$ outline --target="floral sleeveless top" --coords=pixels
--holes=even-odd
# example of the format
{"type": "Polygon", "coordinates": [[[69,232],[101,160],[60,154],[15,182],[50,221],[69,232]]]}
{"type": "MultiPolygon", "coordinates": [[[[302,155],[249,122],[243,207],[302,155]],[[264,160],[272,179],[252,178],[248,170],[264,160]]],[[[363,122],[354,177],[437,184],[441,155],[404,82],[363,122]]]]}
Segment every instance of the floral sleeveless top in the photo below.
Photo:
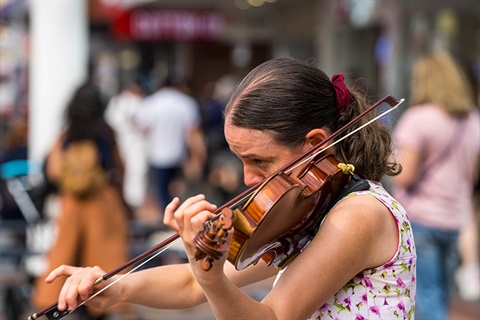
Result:
{"type": "Polygon", "coordinates": [[[416,251],[410,222],[406,213],[402,206],[384,189],[380,183],[369,181],[371,189],[352,193],[345,196],[341,201],[350,197],[363,194],[369,194],[375,197],[389,209],[396,221],[399,233],[399,245],[396,253],[390,261],[379,267],[365,270],[358,274],[313,314],[309,319],[352,319],[356,320],[393,319],[414,319],[414,311],[416,291],[416,280],[415,276],[416,264],[416,251]]]}

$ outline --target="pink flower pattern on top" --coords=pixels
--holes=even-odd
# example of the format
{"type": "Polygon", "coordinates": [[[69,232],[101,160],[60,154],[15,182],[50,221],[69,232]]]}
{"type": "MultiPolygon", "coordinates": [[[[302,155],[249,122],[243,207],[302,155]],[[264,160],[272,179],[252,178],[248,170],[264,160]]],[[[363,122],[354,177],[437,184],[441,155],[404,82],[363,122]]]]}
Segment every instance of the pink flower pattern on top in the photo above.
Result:
{"type": "Polygon", "coordinates": [[[388,208],[396,220],[399,232],[399,244],[396,254],[388,263],[373,269],[368,269],[358,274],[313,314],[309,319],[353,319],[357,320],[394,319],[414,319],[416,284],[415,274],[416,264],[416,254],[413,236],[409,219],[403,207],[384,189],[380,183],[370,181],[370,190],[355,192],[347,195],[341,200],[361,194],[369,194],[375,197],[388,208]]]}

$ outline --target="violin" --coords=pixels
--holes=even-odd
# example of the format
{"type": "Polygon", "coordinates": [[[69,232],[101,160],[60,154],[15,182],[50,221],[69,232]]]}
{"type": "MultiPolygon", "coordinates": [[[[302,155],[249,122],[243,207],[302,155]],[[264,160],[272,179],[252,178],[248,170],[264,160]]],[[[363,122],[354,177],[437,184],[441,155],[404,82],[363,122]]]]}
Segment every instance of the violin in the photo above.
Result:
{"type": "MultiPolygon", "coordinates": [[[[340,163],[327,149],[397,108],[405,99],[398,101],[391,96],[387,96],[374,104],[341,128],[314,147],[290,162],[273,174],[215,210],[216,217],[205,223],[205,228],[197,234],[194,240],[197,250],[194,257],[202,262],[202,268],[206,271],[210,270],[215,260],[219,260],[228,252],[227,260],[234,265],[237,270],[241,270],[263,259],[267,263],[281,269],[288,265],[301,251],[315,235],[326,214],[352,182],[353,166],[340,163]],[[327,146],[329,142],[336,138],[365,115],[383,103],[389,104],[389,109],[327,146]],[[233,234],[229,245],[227,239],[233,228],[233,234]]],[[[97,279],[94,286],[110,278],[172,243],[181,236],[175,234],[124,264],[97,279]]],[[[56,302],[29,316],[27,320],[34,320],[44,315],[50,320],[59,319],[73,311],[58,311],[56,302]]]]}
{"type": "Polygon", "coordinates": [[[216,223],[207,224],[204,231],[199,233],[194,239],[197,250],[196,259],[204,259],[202,266],[206,272],[210,269],[213,261],[221,258],[224,252],[228,250],[228,260],[239,270],[256,263],[261,259],[281,269],[297,255],[306,244],[315,234],[325,214],[331,206],[333,201],[344,187],[348,184],[350,176],[342,171],[338,166],[339,162],[330,153],[311,161],[303,169],[287,173],[280,172],[266,179],[247,200],[242,206],[233,208],[224,208],[221,212],[221,220],[216,223]],[[233,225],[234,231],[229,247],[225,248],[226,238],[233,225]]]}

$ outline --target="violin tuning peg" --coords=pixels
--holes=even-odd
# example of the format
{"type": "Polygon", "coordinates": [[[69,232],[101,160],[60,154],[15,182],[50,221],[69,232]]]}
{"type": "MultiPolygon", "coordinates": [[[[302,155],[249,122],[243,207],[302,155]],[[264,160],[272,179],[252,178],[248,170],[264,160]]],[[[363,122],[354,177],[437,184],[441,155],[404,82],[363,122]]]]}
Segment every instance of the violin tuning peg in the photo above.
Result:
{"type": "Polygon", "coordinates": [[[208,271],[212,268],[213,264],[212,265],[213,260],[211,258],[207,257],[205,257],[202,261],[201,266],[202,264],[202,268],[204,271],[208,271]]]}

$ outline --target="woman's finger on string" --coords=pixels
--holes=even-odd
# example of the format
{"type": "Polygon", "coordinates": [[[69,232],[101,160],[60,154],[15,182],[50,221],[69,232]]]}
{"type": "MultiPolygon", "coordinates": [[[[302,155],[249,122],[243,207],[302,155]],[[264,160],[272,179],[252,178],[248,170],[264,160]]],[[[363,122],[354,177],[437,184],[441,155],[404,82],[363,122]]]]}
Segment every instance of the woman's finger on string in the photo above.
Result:
{"type": "Polygon", "coordinates": [[[205,197],[202,193],[193,197],[191,197],[186,200],[180,205],[180,200],[177,196],[167,205],[164,214],[164,223],[173,229],[178,233],[183,227],[183,211],[194,203],[205,199],[205,197]]]}
{"type": "Polygon", "coordinates": [[[173,200],[171,204],[172,206],[166,209],[166,215],[169,215],[175,221],[174,223],[178,228],[177,232],[181,233],[184,228],[185,220],[185,211],[199,203],[202,203],[205,199],[205,195],[201,194],[191,197],[186,200],[174,211],[173,200]]]}
{"type": "Polygon", "coordinates": [[[185,208],[183,214],[183,218],[185,222],[191,224],[194,229],[198,229],[197,231],[202,230],[205,222],[215,216],[213,213],[217,208],[217,206],[205,200],[200,200],[200,201],[193,203],[189,206],[185,208]]]}
{"type": "Polygon", "coordinates": [[[198,194],[198,195],[191,197],[184,201],[178,208],[175,212],[174,215],[176,219],[177,217],[178,216],[183,216],[183,212],[194,204],[201,201],[205,200],[205,198],[206,198],[204,194],[198,194]]]}
{"type": "Polygon", "coordinates": [[[203,230],[205,225],[205,222],[215,217],[215,216],[216,215],[211,212],[216,210],[216,206],[212,205],[209,206],[210,209],[206,209],[201,211],[196,214],[191,216],[190,221],[191,226],[192,230],[198,233],[199,232],[203,230]],[[212,209],[214,210],[209,210],[212,209]]]}

